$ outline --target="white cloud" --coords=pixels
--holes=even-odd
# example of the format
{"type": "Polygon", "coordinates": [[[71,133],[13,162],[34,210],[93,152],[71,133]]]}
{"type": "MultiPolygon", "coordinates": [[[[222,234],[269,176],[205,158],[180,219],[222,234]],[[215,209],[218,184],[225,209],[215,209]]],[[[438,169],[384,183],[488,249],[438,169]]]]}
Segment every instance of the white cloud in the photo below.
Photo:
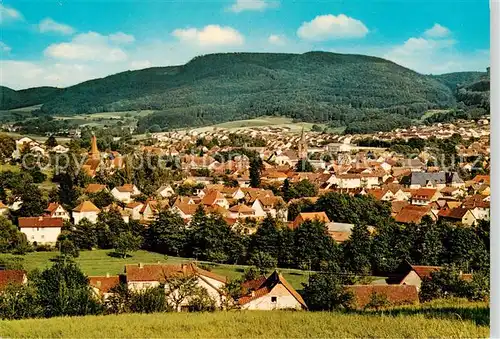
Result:
{"type": "Polygon", "coordinates": [[[1,24],[8,21],[22,20],[23,18],[22,14],[14,8],[5,6],[4,5],[0,3],[0,24],[1,24]]]}
{"type": "Polygon", "coordinates": [[[50,18],[45,18],[39,23],[38,27],[40,32],[43,33],[49,32],[53,32],[66,35],[70,35],[74,33],[75,29],[74,28],[70,26],[65,24],[59,23],[50,18]]]}
{"type": "Polygon", "coordinates": [[[229,7],[229,10],[233,12],[238,13],[245,11],[263,11],[269,8],[274,8],[279,6],[279,2],[275,1],[263,0],[237,0],[233,5],[229,7]]]}
{"type": "Polygon", "coordinates": [[[273,45],[282,46],[286,44],[286,37],[283,35],[271,34],[268,38],[268,42],[273,45]]]}
{"type": "Polygon", "coordinates": [[[110,40],[117,43],[121,43],[126,44],[131,43],[135,41],[135,37],[133,35],[122,33],[124,32],[119,32],[109,35],[110,40]]]}
{"type": "Polygon", "coordinates": [[[172,32],[172,35],[183,42],[193,43],[203,47],[216,46],[243,45],[244,41],[244,38],[238,31],[231,27],[215,25],[209,25],[200,30],[195,28],[177,29],[172,32]]]}
{"type": "Polygon", "coordinates": [[[105,36],[95,32],[88,32],[76,36],[69,42],[54,44],[47,47],[44,52],[46,56],[58,59],[67,60],[97,61],[110,62],[116,62],[126,60],[127,56],[126,52],[113,44],[114,42],[111,36],[105,36]]]}
{"type": "Polygon", "coordinates": [[[334,39],[355,38],[362,38],[369,32],[368,28],[359,20],[347,16],[343,14],[337,16],[331,14],[318,16],[309,22],[304,22],[298,30],[297,34],[300,38],[308,40],[319,41],[334,39]]]}
{"type": "Polygon", "coordinates": [[[153,66],[153,64],[148,60],[138,60],[130,62],[130,70],[135,70],[148,68],[153,66]]]}
{"type": "Polygon", "coordinates": [[[435,23],[433,27],[429,29],[424,32],[424,35],[431,38],[442,38],[447,36],[451,33],[449,29],[437,23],[435,23]]]}
{"type": "Polygon", "coordinates": [[[5,42],[0,41],[0,52],[4,53],[8,53],[12,50],[11,47],[4,43],[5,42]]]}

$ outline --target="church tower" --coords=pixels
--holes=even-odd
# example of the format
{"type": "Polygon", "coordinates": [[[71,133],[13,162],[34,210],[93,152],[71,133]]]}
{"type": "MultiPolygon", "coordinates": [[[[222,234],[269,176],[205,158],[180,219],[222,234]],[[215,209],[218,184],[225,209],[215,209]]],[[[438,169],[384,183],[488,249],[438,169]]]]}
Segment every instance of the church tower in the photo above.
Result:
{"type": "Polygon", "coordinates": [[[95,135],[93,134],[92,133],[91,142],[91,149],[89,154],[91,159],[99,159],[100,157],[100,152],[97,146],[97,140],[95,135]]]}
{"type": "Polygon", "coordinates": [[[304,128],[302,128],[300,142],[299,140],[298,149],[298,155],[300,159],[306,159],[307,157],[308,152],[307,143],[305,139],[304,128]]]}

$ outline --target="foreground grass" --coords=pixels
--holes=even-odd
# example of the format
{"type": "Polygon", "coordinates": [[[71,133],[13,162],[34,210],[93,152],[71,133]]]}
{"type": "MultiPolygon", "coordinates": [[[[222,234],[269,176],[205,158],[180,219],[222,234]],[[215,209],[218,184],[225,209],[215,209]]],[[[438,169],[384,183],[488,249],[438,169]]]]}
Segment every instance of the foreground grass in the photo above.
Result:
{"type": "MultiPolygon", "coordinates": [[[[276,337],[283,338],[342,337],[413,338],[436,337],[453,337],[476,338],[489,336],[488,321],[481,325],[472,319],[454,316],[448,312],[439,313],[439,308],[435,308],[436,313],[411,313],[428,308],[424,307],[402,308],[398,314],[380,312],[359,314],[351,313],[264,311],[245,311],[205,313],[130,314],[114,316],[96,316],[8,321],[0,322],[0,336],[22,338],[60,338],[64,337],[83,338],[136,338],[140,337],[157,338],[233,338],[237,337],[250,338],[263,338],[276,337]]],[[[459,311],[463,309],[479,309],[470,314],[488,317],[489,307],[455,307],[459,311]]]]}
{"type": "MultiPolygon", "coordinates": [[[[114,275],[124,273],[124,264],[153,263],[166,263],[175,264],[193,261],[193,259],[167,256],[153,252],[139,251],[132,253],[132,256],[124,259],[111,256],[112,250],[95,250],[91,251],[81,251],[79,257],[75,259],[84,273],[88,275],[104,275],[107,273],[114,275]]],[[[0,259],[5,258],[21,258],[24,268],[28,271],[47,268],[52,264],[52,260],[58,255],[58,252],[32,252],[22,256],[7,254],[0,254],[0,259]]],[[[241,276],[246,266],[236,265],[231,265],[211,264],[212,272],[232,278],[237,278],[241,276]]],[[[302,289],[302,283],[308,281],[308,273],[300,270],[282,269],[281,271],[289,283],[297,289],[302,289]]]]}

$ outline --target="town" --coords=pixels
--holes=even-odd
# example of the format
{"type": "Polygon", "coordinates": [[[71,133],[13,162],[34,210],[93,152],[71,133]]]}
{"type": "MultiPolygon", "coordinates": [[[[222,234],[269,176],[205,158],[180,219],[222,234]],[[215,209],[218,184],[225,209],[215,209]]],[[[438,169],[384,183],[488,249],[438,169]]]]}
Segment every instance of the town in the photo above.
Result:
{"type": "MultiPolygon", "coordinates": [[[[124,265],[123,274],[87,277],[95,298],[115,312],[122,312],[127,302],[123,292],[146,294],[161,288],[166,296],[164,307],[174,310],[203,310],[236,308],[254,310],[297,309],[329,309],[347,305],[342,303],[331,306],[327,296],[318,297],[318,285],[343,286],[338,293],[349,295],[350,307],[361,309],[371,306],[413,304],[442,296],[444,292],[474,300],[486,298],[489,288],[479,283],[489,268],[490,179],[489,174],[489,119],[465,121],[361,135],[339,135],[317,131],[293,131],[280,127],[250,127],[231,131],[220,128],[153,133],[146,138],[128,145],[131,151],[126,155],[110,147],[100,150],[97,135],[90,136],[89,149],[82,148],[78,137],[62,145],[52,136],[43,142],[27,137],[7,140],[2,151],[5,169],[1,174],[0,214],[3,233],[10,234],[1,247],[3,252],[60,251],[60,270],[65,270],[66,261],[84,251],[112,248],[118,256],[126,258],[139,249],[192,259],[180,264],[138,262],[124,265]],[[212,272],[205,263],[249,264],[241,279],[235,280],[212,272]],[[284,267],[316,273],[299,293],[279,271],[284,267]],[[437,282],[440,274],[453,276],[470,287],[467,292],[451,286],[429,287],[432,275],[437,282]]],[[[7,288],[11,283],[28,284],[28,272],[22,269],[9,269],[8,260],[0,272],[1,288],[7,288]]],[[[128,305],[129,311],[140,306],[128,305]]]]}

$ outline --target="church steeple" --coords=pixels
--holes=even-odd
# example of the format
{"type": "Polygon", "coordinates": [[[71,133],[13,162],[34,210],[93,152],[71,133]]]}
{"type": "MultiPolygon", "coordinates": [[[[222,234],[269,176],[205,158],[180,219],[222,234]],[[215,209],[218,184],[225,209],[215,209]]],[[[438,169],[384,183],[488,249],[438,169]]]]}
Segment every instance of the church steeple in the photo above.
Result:
{"type": "Polygon", "coordinates": [[[305,139],[304,129],[302,126],[301,137],[298,146],[298,154],[299,158],[303,159],[307,158],[307,143],[305,139]]]}
{"type": "Polygon", "coordinates": [[[90,154],[89,154],[91,158],[96,159],[100,158],[100,154],[99,150],[97,146],[97,140],[95,135],[93,134],[92,133],[91,142],[91,147],[90,154]]]}

